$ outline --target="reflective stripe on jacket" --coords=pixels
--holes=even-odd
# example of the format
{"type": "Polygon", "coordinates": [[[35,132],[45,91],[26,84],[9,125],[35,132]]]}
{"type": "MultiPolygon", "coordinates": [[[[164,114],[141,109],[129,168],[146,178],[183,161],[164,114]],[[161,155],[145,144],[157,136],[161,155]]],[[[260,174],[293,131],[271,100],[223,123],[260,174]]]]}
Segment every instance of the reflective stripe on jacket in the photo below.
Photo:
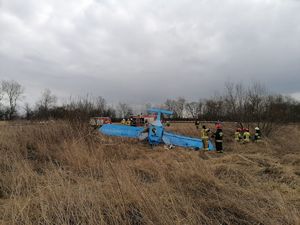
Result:
{"type": "Polygon", "coordinates": [[[221,129],[217,129],[217,130],[214,134],[214,135],[216,141],[219,140],[223,140],[223,133],[221,129]]]}
{"type": "Polygon", "coordinates": [[[208,139],[209,135],[209,132],[210,130],[206,128],[207,129],[202,129],[201,132],[201,138],[203,138],[208,139]]]}

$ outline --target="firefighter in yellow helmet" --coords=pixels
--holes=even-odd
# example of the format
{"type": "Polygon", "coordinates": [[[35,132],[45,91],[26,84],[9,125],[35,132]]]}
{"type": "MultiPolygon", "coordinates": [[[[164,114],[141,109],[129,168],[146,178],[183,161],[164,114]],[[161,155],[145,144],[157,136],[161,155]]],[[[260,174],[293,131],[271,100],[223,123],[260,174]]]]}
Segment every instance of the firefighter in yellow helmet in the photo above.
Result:
{"type": "Polygon", "coordinates": [[[126,120],[123,118],[121,121],[121,123],[122,125],[126,125],[126,120]]]}
{"type": "Polygon", "coordinates": [[[245,127],[243,136],[244,140],[243,143],[249,143],[251,139],[251,133],[250,133],[248,128],[246,128],[245,127]]]}
{"type": "Polygon", "coordinates": [[[201,137],[203,144],[203,149],[206,151],[210,150],[209,149],[209,137],[210,129],[208,128],[205,127],[207,126],[203,125],[201,131],[201,137]]]}

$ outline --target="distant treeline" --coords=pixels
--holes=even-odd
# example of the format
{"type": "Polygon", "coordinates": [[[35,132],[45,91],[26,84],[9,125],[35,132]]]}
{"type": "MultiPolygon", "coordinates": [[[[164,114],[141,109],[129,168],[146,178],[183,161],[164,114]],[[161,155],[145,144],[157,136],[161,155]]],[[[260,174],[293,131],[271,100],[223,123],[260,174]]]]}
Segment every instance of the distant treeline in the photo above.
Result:
{"type": "MultiPolygon", "coordinates": [[[[183,120],[186,119],[195,119],[211,121],[234,121],[242,125],[253,122],[260,124],[267,123],[300,122],[300,102],[291,97],[278,94],[270,94],[262,84],[256,83],[246,86],[240,83],[225,83],[223,92],[210,98],[200,100],[191,102],[182,97],[174,99],[167,99],[162,105],[155,105],[155,107],[161,107],[175,112],[171,119],[183,120]]],[[[25,113],[19,113],[23,99],[24,88],[17,81],[2,81],[0,92],[0,118],[7,120],[11,120],[17,118],[32,120],[64,119],[71,120],[88,120],[89,117],[96,116],[108,116],[115,120],[128,117],[133,114],[134,110],[128,103],[121,102],[115,107],[111,106],[103,97],[93,97],[89,96],[83,97],[71,98],[65,103],[57,105],[57,97],[48,89],[44,90],[39,99],[33,107],[27,103],[23,104],[23,110],[25,113]]],[[[147,108],[154,106],[150,104],[145,104],[144,109],[139,112],[145,114],[147,108]]]]}

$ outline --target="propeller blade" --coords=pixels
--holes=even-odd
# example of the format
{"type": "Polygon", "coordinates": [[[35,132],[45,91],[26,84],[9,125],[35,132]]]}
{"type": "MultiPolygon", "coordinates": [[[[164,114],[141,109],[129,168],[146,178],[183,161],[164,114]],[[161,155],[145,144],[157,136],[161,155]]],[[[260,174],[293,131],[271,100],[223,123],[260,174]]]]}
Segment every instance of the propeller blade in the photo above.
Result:
{"type": "MultiPolygon", "coordinates": [[[[203,149],[203,144],[201,139],[184,136],[175,134],[174,133],[164,132],[163,136],[162,138],[165,144],[178,146],[182,147],[199,149],[203,149]]],[[[215,150],[215,149],[212,143],[209,140],[209,150],[215,150]]]]}
{"type": "Polygon", "coordinates": [[[102,133],[106,135],[113,136],[125,137],[134,138],[139,138],[140,135],[144,129],[143,127],[135,127],[123,125],[109,124],[105,124],[98,130],[102,133]]]}

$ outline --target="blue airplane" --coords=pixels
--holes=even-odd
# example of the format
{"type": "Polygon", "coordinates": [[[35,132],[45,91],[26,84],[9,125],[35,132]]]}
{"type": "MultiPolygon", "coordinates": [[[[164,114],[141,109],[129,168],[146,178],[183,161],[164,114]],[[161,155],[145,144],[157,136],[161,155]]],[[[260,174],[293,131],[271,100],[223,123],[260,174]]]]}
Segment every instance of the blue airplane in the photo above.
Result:
{"type": "MultiPolygon", "coordinates": [[[[176,146],[188,148],[192,148],[196,150],[203,149],[203,143],[201,139],[184,136],[169,132],[166,132],[162,123],[161,122],[161,114],[167,115],[171,115],[174,113],[171,111],[161,109],[153,108],[146,111],[150,112],[148,113],[153,113],[157,115],[156,120],[150,124],[148,128],[127,126],[126,125],[106,124],[99,128],[99,131],[105,135],[122,137],[135,138],[142,140],[147,140],[151,146],[153,146],[164,143],[170,146],[176,146]]],[[[209,151],[215,150],[213,145],[209,140],[209,151]]]]}

